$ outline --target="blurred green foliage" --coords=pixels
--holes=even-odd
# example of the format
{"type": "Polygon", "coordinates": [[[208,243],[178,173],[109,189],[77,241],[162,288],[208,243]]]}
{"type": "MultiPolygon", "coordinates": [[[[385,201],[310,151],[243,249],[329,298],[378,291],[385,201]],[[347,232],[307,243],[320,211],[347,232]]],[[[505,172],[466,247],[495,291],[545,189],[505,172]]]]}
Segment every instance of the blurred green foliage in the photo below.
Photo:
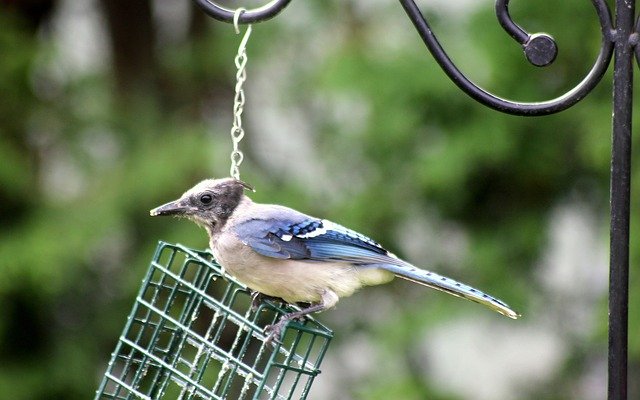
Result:
{"type": "MultiPolygon", "coordinates": [[[[229,26],[198,17],[195,8],[185,37],[150,46],[154,53],[144,68],[125,70],[130,79],[151,78],[147,86],[129,86],[112,63],[61,79],[54,68],[59,50],[47,21],[62,3],[54,2],[45,21],[0,2],[0,161],[0,399],[89,398],[101,378],[157,239],[204,248],[205,234],[187,222],[150,220],[147,210],[180,194],[200,178],[226,175],[234,69],[232,62],[238,40],[229,26]]],[[[248,128],[243,178],[258,187],[255,200],[285,204],[333,219],[368,234],[395,251],[403,251],[398,232],[416,210],[463,227],[469,245],[460,266],[436,258],[428,266],[457,276],[514,303],[526,315],[534,300],[542,296],[536,268],[549,241],[549,222],[556,205],[572,200],[586,204],[603,227],[607,225],[610,128],[610,76],[582,103],[558,115],[533,118],[506,116],[480,106],[457,90],[434,63],[396,3],[367,12],[365,2],[323,2],[292,5],[278,19],[259,25],[250,42],[249,82],[257,69],[280,57],[287,45],[300,54],[288,63],[282,92],[262,94],[278,105],[301,113],[307,120],[316,157],[335,181],[331,189],[276,173],[261,163],[255,143],[263,124],[255,123],[248,128]],[[333,30],[336,36],[315,53],[308,48],[315,34],[333,30]],[[396,40],[386,37],[383,16],[395,23],[396,40]],[[307,20],[286,24],[299,14],[307,20]]],[[[428,10],[450,55],[473,80],[505,97],[533,101],[557,96],[576,84],[587,72],[599,48],[599,29],[594,11],[580,0],[557,2],[518,2],[509,8],[516,21],[529,29],[549,31],[559,41],[560,55],[552,66],[539,70],[527,64],[518,48],[498,26],[489,4],[464,17],[428,10]]],[[[415,343],[417,331],[459,312],[461,305],[434,296],[425,301],[415,296],[370,335],[388,356],[415,343]]],[[[570,356],[554,379],[554,394],[546,386],[534,389],[518,398],[575,398],[572,389],[590,362],[606,352],[606,298],[594,312],[599,320],[589,342],[572,344],[570,356]]],[[[347,394],[356,398],[453,399],[457,396],[439,391],[415,373],[396,380],[366,379],[347,394]]],[[[640,331],[640,248],[632,241],[630,332],[640,331]]],[[[640,374],[640,335],[629,334],[631,374],[640,374]]],[[[339,341],[358,327],[335,318],[339,341]]],[[[632,238],[640,237],[638,207],[632,207],[632,238]]],[[[633,205],[640,196],[640,174],[633,172],[633,205]]],[[[400,370],[411,371],[410,357],[399,358],[400,370]]],[[[386,289],[401,303],[403,294],[393,285],[386,289]]],[[[283,170],[308,169],[306,165],[289,165],[283,170]]],[[[161,28],[146,16],[154,31],[161,28]]],[[[249,101],[245,114],[254,112],[249,101]]]]}

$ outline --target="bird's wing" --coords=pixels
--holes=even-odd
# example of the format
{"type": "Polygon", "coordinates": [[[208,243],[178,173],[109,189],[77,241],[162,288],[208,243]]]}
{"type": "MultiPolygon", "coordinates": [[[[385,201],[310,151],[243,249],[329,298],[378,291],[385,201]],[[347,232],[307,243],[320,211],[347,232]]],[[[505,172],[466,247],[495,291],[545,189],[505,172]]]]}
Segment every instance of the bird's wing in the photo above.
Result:
{"type": "Polygon", "coordinates": [[[318,261],[340,261],[362,266],[382,268],[393,273],[397,276],[438,290],[482,304],[510,318],[518,318],[519,314],[511,309],[506,303],[470,286],[432,272],[420,269],[400,259],[366,236],[327,220],[316,219],[299,213],[282,213],[259,219],[249,219],[236,225],[235,232],[244,243],[260,254],[273,258],[318,261]]]}
{"type": "Polygon", "coordinates": [[[267,218],[250,219],[235,225],[235,232],[241,240],[255,251],[265,256],[284,259],[292,259],[316,261],[343,261],[359,265],[389,263],[396,257],[370,238],[332,222],[311,217],[294,214],[290,217],[286,216],[271,216],[267,218]]]}

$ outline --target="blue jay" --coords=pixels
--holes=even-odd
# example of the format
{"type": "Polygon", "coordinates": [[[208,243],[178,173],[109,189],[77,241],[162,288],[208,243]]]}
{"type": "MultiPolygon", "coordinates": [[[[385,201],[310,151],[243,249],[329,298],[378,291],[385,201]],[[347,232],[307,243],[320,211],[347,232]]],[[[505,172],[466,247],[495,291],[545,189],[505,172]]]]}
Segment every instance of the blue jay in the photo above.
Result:
{"type": "Polygon", "coordinates": [[[180,198],[151,210],[151,216],[169,215],[188,218],[205,229],[210,237],[209,244],[215,258],[224,269],[256,293],[284,300],[289,303],[305,303],[310,306],[284,316],[275,324],[267,327],[268,340],[279,339],[288,321],[331,308],[343,297],[349,296],[363,286],[387,283],[396,276],[413,282],[482,304],[514,320],[520,315],[503,302],[474,288],[438,274],[418,268],[399,258],[368,237],[327,220],[315,218],[283,206],[255,203],[243,193],[245,189],[253,190],[248,184],[232,178],[204,180],[184,193],[180,198]]]}

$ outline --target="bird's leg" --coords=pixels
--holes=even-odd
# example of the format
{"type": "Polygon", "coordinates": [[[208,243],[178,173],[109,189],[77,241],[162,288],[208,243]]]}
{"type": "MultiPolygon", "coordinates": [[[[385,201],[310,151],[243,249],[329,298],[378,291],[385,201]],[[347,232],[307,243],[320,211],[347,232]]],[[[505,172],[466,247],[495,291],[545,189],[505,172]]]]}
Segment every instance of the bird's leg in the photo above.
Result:
{"type": "Polygon", "coordinates": [[[280,341],[283,331],[286,326],[290,321],[303,318],[307,315],[315,312],[319,312],[324,310],[327,308],[321,303],[316,303],[308,307],[295,312],[289,313],[282,316],[276,324],[265,326],[265,332],[268,336],[265,342],[268,344],[273,340],[280,341]]]}
{"type": "Polygon", "coordinates": [[[270,344],[273,340],[280,341],[284,329],[291,320],[301,319],[310,314],[323,311],[334,306],[338,302],[338,297],[335,292],[328,290],[324,290],[319,303],[312,303],[307,307],[295,312],[289,313],[282,316],[276,324],[265,326],[265,332],[267,336],[265,343],[270,344]]]}

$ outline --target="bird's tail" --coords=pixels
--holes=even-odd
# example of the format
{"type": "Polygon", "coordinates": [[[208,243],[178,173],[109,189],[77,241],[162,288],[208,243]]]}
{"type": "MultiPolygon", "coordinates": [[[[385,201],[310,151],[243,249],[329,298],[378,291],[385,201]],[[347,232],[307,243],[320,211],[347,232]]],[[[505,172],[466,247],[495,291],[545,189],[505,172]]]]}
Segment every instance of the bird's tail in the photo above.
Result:
{"type": "Polygon", "coordinates": [[[495,311],[513,319],[520,317],[520,314],[513,310],[504,302],[470,286],[432,272],[420,269],[408,263],[399,265],[393,264],[386,264],[381,267],[393,273],[398,277],[404,279],[466,299],[486,306],[495,311]]]}

